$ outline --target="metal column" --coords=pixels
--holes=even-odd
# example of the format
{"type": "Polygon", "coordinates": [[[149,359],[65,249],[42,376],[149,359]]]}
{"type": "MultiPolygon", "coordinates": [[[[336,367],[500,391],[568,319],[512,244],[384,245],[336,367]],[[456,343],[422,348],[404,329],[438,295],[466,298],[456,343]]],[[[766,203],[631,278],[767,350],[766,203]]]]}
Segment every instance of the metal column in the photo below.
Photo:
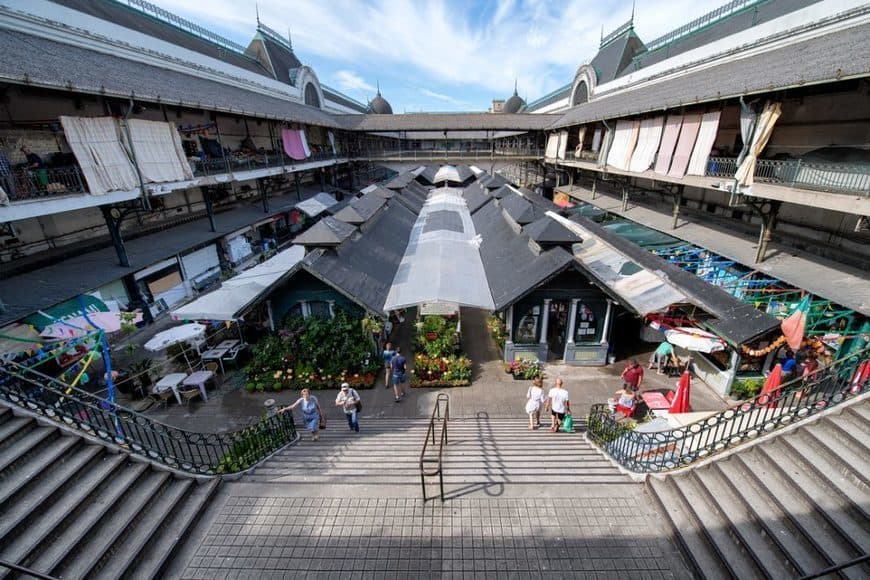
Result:
{"type": "Polygon", "coordinates": [[[120,229],[121,219],[121,214],[118,209],[110,206],[101,206],[101,210],[112,240],[115,249],[118,257],[119,264],[124,267],[130,267],[130,264],[126,249],[120,229]]]}

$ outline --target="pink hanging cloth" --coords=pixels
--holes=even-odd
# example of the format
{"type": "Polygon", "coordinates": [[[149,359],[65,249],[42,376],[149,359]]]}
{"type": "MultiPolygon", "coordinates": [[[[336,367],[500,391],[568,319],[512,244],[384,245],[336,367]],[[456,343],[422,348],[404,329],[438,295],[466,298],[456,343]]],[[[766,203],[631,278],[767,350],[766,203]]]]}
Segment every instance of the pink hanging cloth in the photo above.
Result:
{"type": "Polygon", "coordinates": [[[282,128],[282,141],[285,153],[291,158],[295,160],[303,160],[307,157],[305,153],[304,147],[300,137],[299,131],[285,128],[282,128]]]}

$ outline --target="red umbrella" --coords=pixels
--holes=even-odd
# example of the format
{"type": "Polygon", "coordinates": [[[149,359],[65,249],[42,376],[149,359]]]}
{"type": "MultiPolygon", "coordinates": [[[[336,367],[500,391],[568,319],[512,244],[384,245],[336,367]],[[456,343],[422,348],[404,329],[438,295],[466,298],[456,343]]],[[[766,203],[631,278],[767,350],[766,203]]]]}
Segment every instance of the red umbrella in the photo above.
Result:
{"type": "Polygon", "coordinates": [[[777,397],[771,395],[780,388],[782,380],[782,365],[778,363],[773,370],[768,376],[764,384],[760,394],[759,403],[763,405],[767,403],[767,408],[775,408],[775,400],[777,397]]]}
{"type": "Polygon", "coordinates": [[[677,386],[676,394],[669,409],[669,413],[686,413],[690,411],[690,375],[687,369],[682,375],[677,386]]]}

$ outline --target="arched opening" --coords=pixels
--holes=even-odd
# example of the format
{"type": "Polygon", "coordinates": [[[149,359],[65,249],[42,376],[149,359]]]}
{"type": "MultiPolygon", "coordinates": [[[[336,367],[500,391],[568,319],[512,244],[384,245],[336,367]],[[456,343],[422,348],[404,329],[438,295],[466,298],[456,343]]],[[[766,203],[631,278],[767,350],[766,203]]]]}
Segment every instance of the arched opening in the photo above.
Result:
{"type": "Polygon", "coordinates": [[[574,95],[572,102],[572,106],[578,105],[584,103],[588,101],[588,88],[585,81],[580,81],[575,90],[574,95]]]}
{"type": "Polygon", "coordinates": [[[313,83],[309,83],[305,85],[304,96],[304,100],[305,104],[319,108],[321,107],[320,99],[318,93],[317,89],[313,83]]]}

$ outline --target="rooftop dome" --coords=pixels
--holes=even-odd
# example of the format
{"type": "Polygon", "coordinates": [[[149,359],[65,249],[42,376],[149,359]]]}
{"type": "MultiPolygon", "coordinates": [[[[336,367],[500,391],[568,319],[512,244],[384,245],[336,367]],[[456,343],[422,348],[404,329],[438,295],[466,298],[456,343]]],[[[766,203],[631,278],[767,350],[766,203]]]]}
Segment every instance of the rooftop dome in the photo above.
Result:
{"type": "Polygon", "coordinates": [[[382,97],[378,86],[377,95],[369,102],[368,107],[369,112],[377,114],[393,114],[393,111],[388,101],[382,97]]]}
{"type": "Polygon", "coordinates": [[[515,84],[515,90],[513,95],[507,100],[503,106],[502,113],[516,113],[526,106],[526,102],[518,95],[516,83],[515,84]]]}

